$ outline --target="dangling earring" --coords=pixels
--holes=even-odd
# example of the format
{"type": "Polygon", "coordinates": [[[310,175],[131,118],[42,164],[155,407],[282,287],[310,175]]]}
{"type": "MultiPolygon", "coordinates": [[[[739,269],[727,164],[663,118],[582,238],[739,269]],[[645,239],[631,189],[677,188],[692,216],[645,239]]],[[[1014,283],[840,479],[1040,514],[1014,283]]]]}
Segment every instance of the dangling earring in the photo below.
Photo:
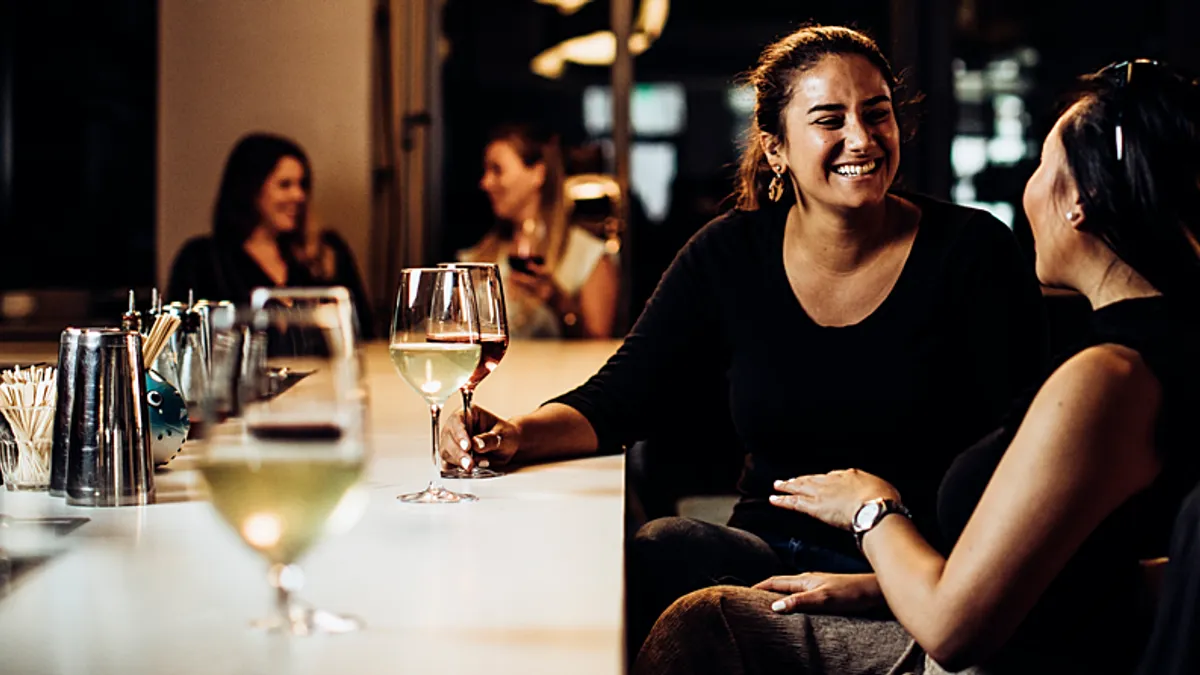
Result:
{"type": "Polygon", "coordinates": [[[783,167],[773,166],[774,176],[770,182],[768,188],[768,198],[773,202],[779,202],[783,195],[784,191],[784,181],[783,177],[784,171],[783,167]]]}

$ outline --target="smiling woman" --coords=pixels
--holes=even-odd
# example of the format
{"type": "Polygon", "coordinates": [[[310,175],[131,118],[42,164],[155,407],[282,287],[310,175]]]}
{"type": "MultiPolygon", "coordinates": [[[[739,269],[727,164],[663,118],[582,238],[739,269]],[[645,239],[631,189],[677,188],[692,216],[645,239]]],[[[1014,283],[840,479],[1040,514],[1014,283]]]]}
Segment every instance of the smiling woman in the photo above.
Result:
{"type": "Polygon", "coordinates": [[[351,292],[363,337],[373,337],[375,328],[370,308],[355,261],[347,244],[333,231],[316,232],[309,224],[309,201],[312,189],[312,173],[308,157],[300,146],[287,138],[256,132],[243,137],[230,153],[223,173],[214,210],[212,236],[193,239],[182,248],[172,267],[166,299],[185,300],[191,291],[196,299],[229,300],[239,305],[246,304],[254,287],[346,286],[351,292]]]}
{"type": "Polygon", "coordinates": [[[891,91],[893,86],[869,60],[860,56],[822,59],[797,81],[792,101],[783,112],[787,139],[763,130],[759,139],[773,167],[789,171],[796,195],[805,206],[824,205],[828,207],[854,208],[882,200],[897,172],[899,161],[899,130],[892,108],[891,91]]]}

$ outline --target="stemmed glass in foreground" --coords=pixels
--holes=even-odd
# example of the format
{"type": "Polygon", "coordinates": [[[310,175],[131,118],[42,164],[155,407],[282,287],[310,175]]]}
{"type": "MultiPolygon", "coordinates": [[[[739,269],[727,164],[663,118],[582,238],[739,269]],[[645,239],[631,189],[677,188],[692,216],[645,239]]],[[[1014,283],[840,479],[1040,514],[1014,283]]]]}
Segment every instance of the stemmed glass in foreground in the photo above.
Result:
{"type": "MultiPolygon", "coordinates": [[[[443,263],[438,266],[450,269],[464,269],[469,273],[479,316],[481,357],[480,362],[461,389],[464,414],[470,434],[481,430],[475,429],[472,402],[475,387],[496,368],[506,352],[509,342],[509,333],[505,301],[498,265],[490,263],[443,263]]],[[[502,476],[503,472],[479,466],[477,461],[469,471],[455,465],[442,470],[442,477],[453,478],[478,479],[502,476]]]]}
{"type": "Polygon", "coordinates": [[[473,494],[452,492],[440,484],[442,464],[438,444],[440,412],[447,399],[466,384],[481,361],[480,328],[470,273],[464,269],[438,268],[415,268],[402,270],[389,348],[391,358],[399,374],[428,403],[432,422],[431,445],[436,476],[422,492],[401,495],[399,499],[406,502],[429,503],[452,503],[477,500],[473,494]]]}
{"type": "Polygon", "coordinates": [[[282,297],[291,289],[259,290],[252,299],[252,309],[231,326],[216,329],[211,377],[203,404],[206,420],[205,442],[197,445],[198,465],[216,510],[246,543],[270,562],[269,580],[276,592],[277,614],[253,624],[260,628],[298,635],[351,632],[362,626],[358,620],[313,608],[292,598],[304,579],[296,562],[336,520],[353,519],[360,500],[342,497],[360,480],[366,459],[365,424],[366,396],[347,313],[350,301],[344,289],[331,289],[334,296],[324,297],[298,290],[295,297],[282,297]],[[237,416],[222,419],[232,399],[237,416]]]}

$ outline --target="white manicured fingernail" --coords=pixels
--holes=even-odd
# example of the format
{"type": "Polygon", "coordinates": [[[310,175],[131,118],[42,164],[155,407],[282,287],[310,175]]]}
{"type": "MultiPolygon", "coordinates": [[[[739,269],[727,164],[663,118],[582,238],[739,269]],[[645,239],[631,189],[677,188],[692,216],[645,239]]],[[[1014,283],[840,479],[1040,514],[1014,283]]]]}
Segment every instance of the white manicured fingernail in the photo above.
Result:
{"type": "Polygon", "coordinates": [[[468,456],[463,456],[460,462],[461,465],[464,470],[470,470],[471,458],[468,456]]]}
{"type": "Polygon", "coordinates": [[[475,444],[477,449],[482,450],[485,446],[485,442],[482,438],[476,437],[475,440],[475,444]]]}
{"type": "Polygon", "coordinates": [[[778,495],[770,495],[769,498],[768,498],[770,502],[779,502],[782,498],[782,496],[778,495]]]}
{"type": "Polygon", "coordinates": [[[786,608],[786,603],[782,600],[778,600],[771,605],[772,610],[777,612],[782,611],[786,608]]]}
{"type": "Polygon", "coordinates": [[[778,487],[784,484],[786,482],[782,480],[775,480],[774,483],[774,487],[778,487]]]}
{"type": "Polygon", "coordinates": [[[488,468],[490,467],[490,463],[487,459],[483,459],[479,461],[478,465],[482,468],[488,468]]]}
{"type": "Polygon", "coordinates": [[[468,451],[470,447],[470,442],[466,439],[462,439],[459,443],[460,448],[464,451],[468,451]]]}

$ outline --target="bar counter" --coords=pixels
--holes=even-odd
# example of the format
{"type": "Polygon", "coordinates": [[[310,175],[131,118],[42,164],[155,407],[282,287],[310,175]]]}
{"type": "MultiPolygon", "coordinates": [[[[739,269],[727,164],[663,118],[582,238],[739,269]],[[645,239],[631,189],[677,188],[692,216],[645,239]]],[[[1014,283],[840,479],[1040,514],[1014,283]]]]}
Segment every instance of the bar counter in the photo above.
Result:
{"type": "MultiPolygon", "coordinates": [[[[299,597],[323,609],[354,615],[367,624],[360,633],[292,638],[260,633],[248,624],[272,611],[273,594],[266,581],[266,562],[247,548],[200,497],[186,451],[156,475],[157,505],[101,509],[74,508],[43,493],[0,492],[1,543],[16,571],[0,601],[0,673],[69,675],[335,673],[604,673],[621,673],[623,457],[605,456],[527,467],[505,477],[481,481],[447,481],[479,495],[477,504],[403,505],[395,496],[422,488],[432,475],[427,405],[395,374],[382,343],[365,348],[371,401],[372,459],[358,494],[361,516],[353,526],[339,526],[300,560],[307,581],[299,597]],[[90,519],[68,534],[53,537],[19,519],[63,516],[90,519]]],[[[520,413],[585,380],[618,346],[618,342],[514,342],[497,371],[478,387],[476,402],[505,416],[520,413]]],[[[54,361],[56,345],[0,345],[0,362],[54,361]]]]}

